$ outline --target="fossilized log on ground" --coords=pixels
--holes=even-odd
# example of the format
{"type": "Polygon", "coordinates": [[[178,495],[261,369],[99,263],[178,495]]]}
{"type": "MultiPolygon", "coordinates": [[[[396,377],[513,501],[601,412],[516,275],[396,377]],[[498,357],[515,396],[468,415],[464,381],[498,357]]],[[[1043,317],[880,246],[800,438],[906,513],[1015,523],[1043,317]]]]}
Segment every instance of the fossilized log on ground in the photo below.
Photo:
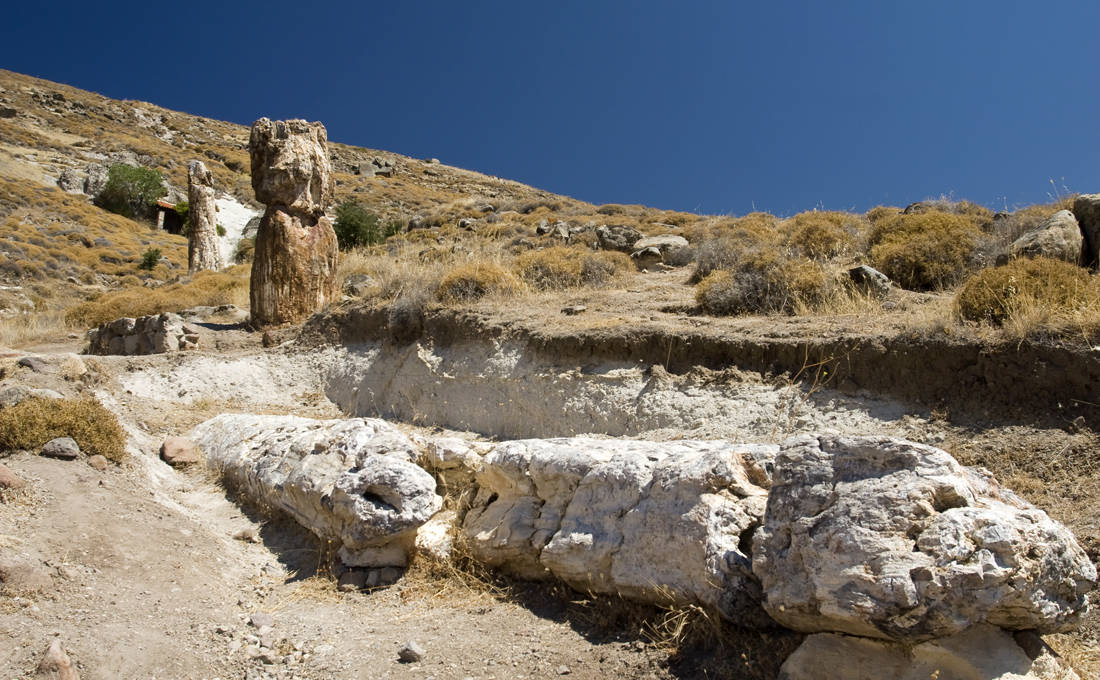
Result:
{"type": "Polygon", "coordinates": [[[973,625],[987,623],[1007,629],[1053,632],[1075,627],[1088,606],[1088,593],[1096,586],[1096,568],[1066,528],[1001,486],[985,471],[963,467],[946,452],[927,446],[885,437],[799,437],[786,442],[778,454],[764,524],[754,539],[753,571],[763,583],[766,610],[782,625],[804,632],[832,631],[912,643],[956,634],[973,625]]]}
{"type": "Polygon", "coordinates": [[[190,436],[204,452],[208,465],[222,473],[227,481],[254,502],[284,510],[319,537],[341,543],[339,557],[347,566],[404,566],[414,546],[417,529],[442,507],[442,499],[435,493],[436,481],[415,463],[419,451],[409,439],[392,425],[376,419],[314,420],[296,417],[225,414],[198,425],[190,436]]]}
{"type": "Polygon", "coordinates": [[[761,520],[767,496],[768,466],[778,447],[737,445],[722,441],[645,442],[572,438],[503,442],[485,456],[477,475],[478,493],[464,519],[463,529],[475,558],[527,578],[557,577],[582,591],[613,593],[644,601],[679,603],[693,602],[716,606],[727,619],[751,625],[767,620],[759,606],[760,591],[747,550],[752,533],[761,520]]]}

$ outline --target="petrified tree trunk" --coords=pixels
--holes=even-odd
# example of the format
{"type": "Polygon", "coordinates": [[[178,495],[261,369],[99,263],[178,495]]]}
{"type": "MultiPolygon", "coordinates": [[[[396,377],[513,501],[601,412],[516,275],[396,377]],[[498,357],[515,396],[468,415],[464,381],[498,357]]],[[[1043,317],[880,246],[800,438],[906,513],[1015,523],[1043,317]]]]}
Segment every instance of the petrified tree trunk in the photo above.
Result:
{"type": "Polygon", "coordinates": [[[188,164],[188,180],[189,218],[188,245],[189,273],[205,270],[220,270],[223,265],[218,244],[215,196],[212,175],[202,161],[194,160],[188,164]]]}
{"type": "Polygon", "coordinates": [[[253,323],[258,326],[299,322],[334,299],[337,293],[336,280],[337,241],[331,222],[324,215],[324,210],[332,196],[331,173],[326,149],[327,135],[324,125],[297,120],[272,122],[264,117],[253,124],[249,143],[253,186],[258,200],[267,205],[257,233],[251,279],[251,314],[253,323]]]}

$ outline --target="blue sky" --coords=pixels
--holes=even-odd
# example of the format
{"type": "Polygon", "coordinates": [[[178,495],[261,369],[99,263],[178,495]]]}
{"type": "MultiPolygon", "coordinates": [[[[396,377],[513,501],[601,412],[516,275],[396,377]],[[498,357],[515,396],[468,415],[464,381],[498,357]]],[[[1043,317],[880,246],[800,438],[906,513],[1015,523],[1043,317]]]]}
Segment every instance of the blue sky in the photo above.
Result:
{"type": "Polygon", "coordinates": [[[140,99],[187,112],[247,124],[260,116],[322,120],[333,140],[428,158],[512,179],[597,203],[633,203],[718,214],[766,210],[783,215],[814,208],[862,210],[948,194],[1000,208],[1046,201],[1057,191],[1100,192],[1100,3],[1092,2],[703,2],[608,1],[504,2],[206,2],[17,3],[7,8],[0,32],[0,66],[119,98],[140,99]]]}

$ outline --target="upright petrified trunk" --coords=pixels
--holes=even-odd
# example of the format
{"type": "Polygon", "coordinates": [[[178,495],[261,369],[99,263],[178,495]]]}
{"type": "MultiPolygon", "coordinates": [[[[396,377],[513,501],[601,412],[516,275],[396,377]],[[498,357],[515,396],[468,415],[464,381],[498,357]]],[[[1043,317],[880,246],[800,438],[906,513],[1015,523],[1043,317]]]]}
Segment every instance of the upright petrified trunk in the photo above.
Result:
{"type": "Polygon", "coordinates": [[[326,149],[327,135],[324,125],[298,120],[272,122],[264,117],[253,124],[249,143],[253,187],[258,200],[267,205],[257,233],[251,279],[251,314],[253,323],[258,326],[299,322],[334,299],[337,293],[336,279],[337,240],[330,220],[323,215],[332,194],[331,173],[326,149]]]}
{"type": "Polygon", "coordinates": [[[188,168],[189,229],[188,240],[189,273],[205,270],[220,270],[223,266],[217,239],[216,208],[212,175],[202,161],[194,160],[189,163],[188,168]]]}

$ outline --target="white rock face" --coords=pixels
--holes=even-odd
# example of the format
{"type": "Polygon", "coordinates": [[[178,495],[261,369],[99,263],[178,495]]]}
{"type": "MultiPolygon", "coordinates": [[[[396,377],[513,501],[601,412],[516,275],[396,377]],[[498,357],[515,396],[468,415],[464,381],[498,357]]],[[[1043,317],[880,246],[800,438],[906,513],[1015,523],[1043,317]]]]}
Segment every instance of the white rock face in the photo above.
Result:
{"type": "Polygon", "coordinates": [[[253,501],[285,511],[321,538],[340,542],[340,559],[349,566],[404,566],[414,546],[417,529],[441,508],[442,500],[435,492],[435,479],[412,462],[420,454],[412,442],[396,428],[378,419],[355,419],[320,421],[296,417],[225,414],[198,425],[190,437],[203,450],[208,464],[253,501]]]}
{"type": "Polygon", "coordinates": [[[1088,607],[1087,593],[1095,587],[1096,570],[1067,529],[997,484],[986,472],[965,468],[940,449],[885,437],[802,437],[789,440],[778,454],[763,527],[755,534],[753,570],[763,584],[767,612],[784,626],[806,632],[831,631],[911,642],[953,635],[973,625],[987,623],[1007,629],[1051,632],[1073,628],[1088,607]]]}
{"type": "Polygon", "coordinates": [[[512,441],[501,444],[486,455],[477,476],[479,490],[462,527],[476,559],[528,578],[558,577],[579,590],[607,593],[648,601],[715,605],[730,620],[751,625],[766,619],[759,607],[760,592],[746,548],[765,508],[768,479],[767,466],[778,447],[731,444],[723,441],[652,442],[572,438],[512,441]]]}
{"type": "Polygon", "coordinates": [[[1029,633],[1010,634],[991,626],[979,625],[957,635],[908,647],[901,644],[835,634],[813,634],[784,662],[777,680],[927,680],[932,677],[938,680],[1079,680],[1079,676],[1067,666],[1036,635],[1029,633]]]}

